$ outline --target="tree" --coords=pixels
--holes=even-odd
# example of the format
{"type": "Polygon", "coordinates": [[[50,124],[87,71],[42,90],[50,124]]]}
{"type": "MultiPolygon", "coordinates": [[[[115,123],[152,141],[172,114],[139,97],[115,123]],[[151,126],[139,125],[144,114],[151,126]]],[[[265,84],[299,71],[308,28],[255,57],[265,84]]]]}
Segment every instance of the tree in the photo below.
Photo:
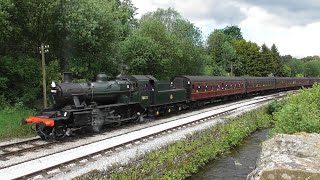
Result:
{"type": "Polygon", "coordinates": [[[312,61],[307,61],[304,66],[305,74],[308,77],[319,77],[320,75],[320,60],[310,60],[312,61]]]}
{"type": "Polygon", "coordinates": [[[293,59],[289,61],[285,64],[290,68],[291,71],[290,76],[297,77],[295,76],[303,75],[304,77],[304,64],[302,60],[294,59],[293,59]]]}
{"type": "Polygon", "coordinates": [[[259,67],[261,67],[259,59],[260,59],[260,51],[259,53],[260,48],[256,43],[248,42],[244,40],[235,40],[231,42],[236,51],[237,52],[239,64],[241,64],[241,67],[239,67],[236,72],[235,70],[235,75],[240,76],[261,76],[261,71],[260,73],[259,67]]]}
{"type": "Polygon", "coordinates": [[[261,55],[259,59],[259,63],[256,64],[258,64],[257,69],[258,67],[259,76],[267,76],[272,75],[274,74],[275,66],[275,65],[272,58],[272,54],[270,50],[266,45],[267,44],[263,44],[261,47],[261,52],[260,50],[261,55]]]}
{"type": "Polygon", "coordinates": [[[243,39],[242,33],[240,28],[238,26],[230,25],[232,26],[228,26],[223,29],[222,30],[222,31],[224,34],[229,36],[235,39],[243,39]]]}
{"type": "Polygon", "coordinates": [[[222,73],[218,75],[228,74],[226,73],[228,72],[232,73],[231,72],[231,67],[232,65],[233,69],[237,68],[239,65],[237,61],[237,55],[236,51],[232,45],[230,41],[231,41],[229,36],[225,35],[221,30],[215,30],[214,32],[209,35],[207,43],[208,45],[207,50],[212,61],[211,64],[213,63],[218,65],[224,71],[218,71],[222,73]]]}
{"type": "Polygon", "coordinates": [[[283,62],[282,62],[280,54],[275,44],[274,43],[271,47],[271,53],[273,66],[273,70],[272,70],[275,76],[286,76],[284,75],[288,73],[285,73],[285,71],[288,72],[288,68],[285,69],[284,65],[283,67],[283,62]]]}
{"type": "Polygon", "coordinates": [[[163,45],[167,43],[167,41],[158,38],[162,38],[166,39],[167,35],[164,25],[159,22],[149,21],[151,22],[145,22],[139,30],[129,37],[124,42],[121,51],[123,62],[129,66],[128,73],[133,74],[149,74],[153,75],[157,77],[164,77],[166,72],[163,67],[164,63],[163,57],[165,56],[163,49],[164,47],[163,45]],[[153,32],[150,30],[154,30],[153,32]]]}
{"type": "Polygon", "coordinates": [[[128,63],[129,67],[131,73],[140,72],[153,72],[155,77],[162,79],[168,79],[174,76],[183,74],[192,75],[198,75],[203,73],[205,62],[207,57],[204,50],[200,30],[188,21],[183,19],[181,15],[172,9],[158,9],[157,11],[148,13],[143,16],[139,22],[138,28],[125,42],[122,49],[123,60],[128,63]],[[139,53],[142,51],[146,51],[143,53],[139,53]],[[144,43],[142,39],[146,41],[144,43]]]}

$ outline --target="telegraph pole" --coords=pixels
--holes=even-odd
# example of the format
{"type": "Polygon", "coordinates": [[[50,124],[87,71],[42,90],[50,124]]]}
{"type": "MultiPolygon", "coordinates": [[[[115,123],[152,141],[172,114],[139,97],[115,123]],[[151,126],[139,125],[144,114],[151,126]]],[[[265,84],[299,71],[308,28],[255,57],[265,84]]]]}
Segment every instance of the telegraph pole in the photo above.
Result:
{"type": "Polygon", "coordinates": [[[49,52],[48,48],[49,50],[49,45],[45,45],[42,43],[39,49],[40,49],[40,53],[42,57],[42,70],[43,80],[42,78],[43,82],[42,81],[43,85],[43,96],[44,104],[44,108],[47,108],[47,101],[46,86],[46,75],[45,60],[45,53],[48,53],[49,52]]]}

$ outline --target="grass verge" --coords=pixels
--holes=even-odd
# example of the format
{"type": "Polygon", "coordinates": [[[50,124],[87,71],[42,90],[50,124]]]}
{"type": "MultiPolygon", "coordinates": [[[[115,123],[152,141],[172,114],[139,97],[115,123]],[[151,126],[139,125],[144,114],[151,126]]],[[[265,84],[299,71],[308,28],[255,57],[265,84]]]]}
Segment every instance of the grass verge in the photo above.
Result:
{"type": "Polygon", "coordinates": [[[33,130],[32,132],[29,125],[22,125],[21,123],[21,119],[29,116],[34,114],[36,113],[32,110],[21,108],[4,108],[6,109],[0,110],[0,139],[6,139],[20,137],[29,137],[35,134],[34,133],[33,130]]]}
{"type": "Polygon", "coordinates": [[[267,115],[265,107],[260,109],[246,113],[239,117],[231,119],[225,124],[220,124],[203,131],[192,134],[185,139],[169,145],[166,147],[150,152],[140,159],[133,162],[123,167],[114,167],[112,171],[105,172],[95,171],[76,178],[77,179],[85,179],[89,178],[100,179],[102,178],[115,180],[122,179],[182,179],[197,171],[202,166],[209,161],[217,157],[217,155],[227,151],[231,148],[239,144],[243,139],[253,132],[260,128],[269,127],[271,123],[272,119],[271,115],[267,115]]]}

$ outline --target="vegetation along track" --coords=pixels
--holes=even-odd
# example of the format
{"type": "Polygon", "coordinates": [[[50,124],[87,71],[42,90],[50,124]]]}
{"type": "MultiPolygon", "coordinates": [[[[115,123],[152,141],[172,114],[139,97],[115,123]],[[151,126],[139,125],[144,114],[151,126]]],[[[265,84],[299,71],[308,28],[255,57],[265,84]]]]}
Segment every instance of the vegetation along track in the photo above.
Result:
{"type": "Polygon", "coordinates": [[[285,95],[273,95],[266,98],[258,98],[254,99],[250,102],[244,102],[232,105],[195,115],[175,120],[137,130],[124,134],[119,135],[78,147],[70,149],[57,153],[24,162],[8,167],[0,169],[0,178],[8,178],[12,179],[19,178],[28,178],[37,176],[41,176],[47,178],[54,175],[56,173],[65,171],[69,171],[72,167],[81,165],[94,160],[102,156],[107,156],[111,153],[122,149],[129,148],[134,145],[147,141],[156,137],[201,123],[212,119],[218,116],[227,114],[246,106],[251,106],[255,104],[260,104],[273,99],[282,97],[285,95]]]}

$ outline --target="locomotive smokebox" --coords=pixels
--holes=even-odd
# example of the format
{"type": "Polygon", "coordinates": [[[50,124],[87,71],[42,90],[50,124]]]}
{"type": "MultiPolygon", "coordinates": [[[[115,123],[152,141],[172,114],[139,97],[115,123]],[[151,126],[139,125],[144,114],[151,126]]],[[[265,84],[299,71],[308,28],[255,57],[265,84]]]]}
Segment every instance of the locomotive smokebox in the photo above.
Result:
{"type": "Polygon", "coordinates": [[[72,72],[64,72],[64,83],[72,83],[73,77],[72,76],[72,72]]]}

